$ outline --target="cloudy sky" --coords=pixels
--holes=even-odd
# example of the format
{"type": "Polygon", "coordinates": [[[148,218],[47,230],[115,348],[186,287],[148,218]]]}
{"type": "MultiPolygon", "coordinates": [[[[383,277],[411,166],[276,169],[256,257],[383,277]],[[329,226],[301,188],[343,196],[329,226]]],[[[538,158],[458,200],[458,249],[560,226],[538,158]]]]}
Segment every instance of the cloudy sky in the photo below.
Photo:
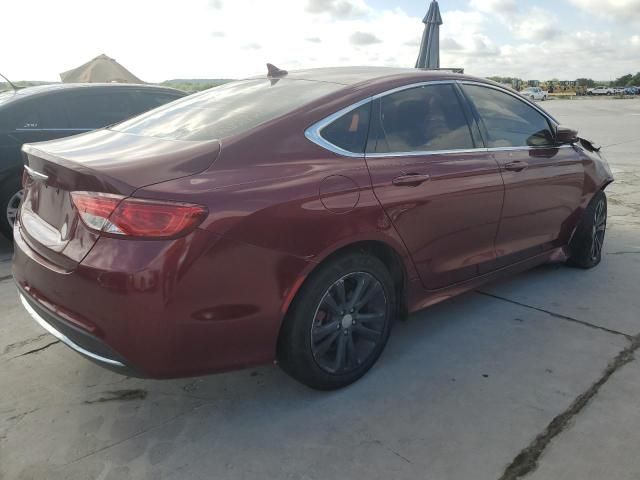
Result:
{"type": "MultiPolygon", "coordinates": [[[[414,66],[423,27],[421,21],[431,0],[186,0],[182,2],[162,0],[21,0],[3,2],[0,35],[0,72],[13,79],[58,80],[59,72],[73,68],[103,52],[115,58],[144,80],[154,82],[172,78],[236,78],[262,72],[267,61],[288,69],[336,65],[363,65],[414,66]]],[[[540,0],[533,2],[517,0],[440,0],[444,24],[441,30],[442,66],[465,67],[467,73],[478,75],[513,75],[528,79],[573,79],[583,76],[606,80],[640,70],[640,0],[540,0]]]]}

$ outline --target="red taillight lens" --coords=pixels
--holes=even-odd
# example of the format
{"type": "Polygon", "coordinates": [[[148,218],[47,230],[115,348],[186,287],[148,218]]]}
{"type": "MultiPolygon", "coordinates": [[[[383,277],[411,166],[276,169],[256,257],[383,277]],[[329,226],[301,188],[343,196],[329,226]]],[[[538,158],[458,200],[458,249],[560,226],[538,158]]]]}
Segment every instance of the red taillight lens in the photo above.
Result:
{"type": "Polygon", "coordinates": [[[178,237],[192,231],[203,221],[207,214],[207,208],[199,205],[126,198],[121,196],[88,192],[72,192],[72,199],[84,223],[91,229],[118,236],[154,239],[178,237]]]}

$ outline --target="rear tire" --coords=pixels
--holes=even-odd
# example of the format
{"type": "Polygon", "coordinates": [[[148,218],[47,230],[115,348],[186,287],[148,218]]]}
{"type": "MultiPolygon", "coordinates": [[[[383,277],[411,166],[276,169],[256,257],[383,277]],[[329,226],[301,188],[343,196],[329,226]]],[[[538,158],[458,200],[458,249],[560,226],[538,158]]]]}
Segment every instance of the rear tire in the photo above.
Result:
{"type": "Polygon", "coordinates": [[[350,253],[338,257],[322,265],[307,279],[295,298],[284,321],[278,345],[278,358],[282,369],[292,377],[312,388],[320,390],[331,390],[345,387],[362,377],[376,362],[384,349],[389,336],[396,309],[395,291],[390,273],[378,258],[364,253],[350,253]]]}
{"type": "Polygon", "coordinates": [[[572,266],[585,269],[589,269],[596,266],[601,262],[603,246],[606,232],[607,218],[607,197],[603,191],[599,191],[594,196],[589,205],[585,211],[581,220],[577,227],[569,246],[571,252],[568,264],[572,266]]]}
{"type": "Polygon", "coordinates": [[[10,240],[13,238],[13,226],[22,198],[22,188],[19,180],[11,180],[0,186],[0,233],[10,240]]]}

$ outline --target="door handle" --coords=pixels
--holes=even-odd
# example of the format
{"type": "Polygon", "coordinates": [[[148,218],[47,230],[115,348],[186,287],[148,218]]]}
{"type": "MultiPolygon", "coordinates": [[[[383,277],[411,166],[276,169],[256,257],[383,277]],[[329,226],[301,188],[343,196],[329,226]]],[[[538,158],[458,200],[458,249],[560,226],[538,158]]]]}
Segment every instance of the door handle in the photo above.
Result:
{"type": "Polygon", "coordinates": [[[430,180],[430,175],[424,174],[407,174],[394,178],[392,182],[394,186],[404,186],[415,187],[420,185],[430,180]]]}
{"type": "Polygon", "coordinates": [[[515,161],[510,163],[509,163],[504,166],[504,170],[518,172],[525,170],[529,166],[527,162],[521,161],[515,161]]]}

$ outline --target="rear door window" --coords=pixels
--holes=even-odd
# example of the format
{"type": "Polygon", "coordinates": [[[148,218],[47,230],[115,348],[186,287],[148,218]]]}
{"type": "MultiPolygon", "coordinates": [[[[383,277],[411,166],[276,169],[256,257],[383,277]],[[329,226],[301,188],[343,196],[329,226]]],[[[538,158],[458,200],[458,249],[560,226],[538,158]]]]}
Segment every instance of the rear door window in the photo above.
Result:
{"type": "Polygon", "coordinates": [[[379,116],[375,136],[375,144],[372,148],[372,153],[409,153],[473,149],[475,146],[471,131],[454,85],[450,84],[435,84],[412,88],[384,96],[380,100],[379,116]]]}
{"type": "Polygon", "coordinates": [[[62,99],[52,96],[47,98],[37,97],[25,101],[17,102],[14,106],[11,115],[12,120],[10,127],[17,130],[50,130],[67,129],[69,126],[68,120],[62,99]]]}
{"type": "Polygon", "coordinates": [[[67,105],[67,109],[71,126],[72,128],[81,129],[93,129],[102,128],[113,124],[119,122],[132,116],[136,113],[131,98],[127,92],[107,92],[103,93],[81,93],[68,98],[67,105]]]}
{"type": "Polygon", "coordinates": [[[474,85],[463,85],[463,89],[471,101],[485,126],[488,146],[492,148],[523,147],[542,147],[554,145],[554,139],[549,122],[545,116],[525,102],[509,94],[493,88],[474,85]]]}
{"type": "Polygon", "coordinates": [[[132,93],[135,99],[136,108],[138,113],[142,113],[158,107],[183,97],[178,95],[161,92],[145,91],[137,91],[132,93]]]}

